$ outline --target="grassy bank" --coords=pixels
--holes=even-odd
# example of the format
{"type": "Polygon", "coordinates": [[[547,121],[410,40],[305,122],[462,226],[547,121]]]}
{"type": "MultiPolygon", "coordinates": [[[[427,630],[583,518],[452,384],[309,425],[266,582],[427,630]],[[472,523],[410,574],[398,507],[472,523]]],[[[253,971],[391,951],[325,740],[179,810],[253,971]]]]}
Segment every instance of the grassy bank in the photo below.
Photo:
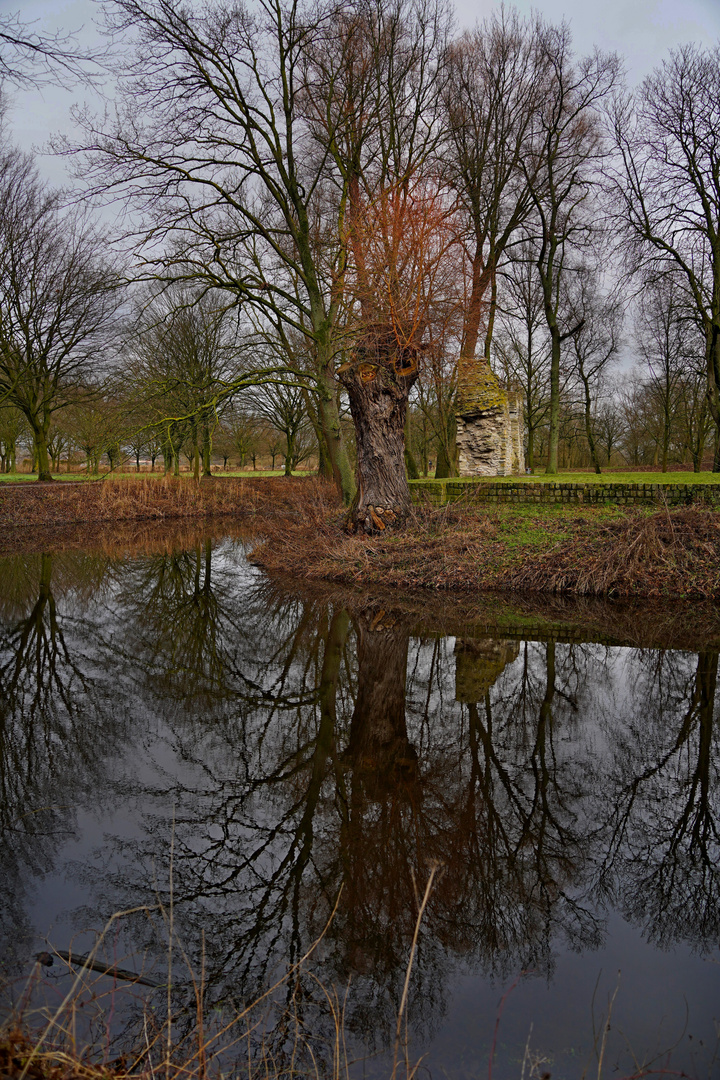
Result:
{"type": "MultiPolygon", "coordinates": [[[[133,469],[129,471],[119,471],[95,473],[89,473],[82,471],[63,472],[52,474],[52,480],[73,483],[91,483],[102,480],[147,481],[160,481],[170,479],[193,480],[191,472],[182,472],[179,478],[163,473],[162,469],[152,472],[145,470],[138,472],[133,469]]],[[[222,471],[213,469],[212,478],[256,479],[261,478],[282,478],[285,472],[281,469],[267,470],[255,470],[249,469],[222,471]]],[[[0,483],[37,483],[38,473],[17,472],[15,473],[0,473],[0,483]]],[[[309,477],[317,474],[303,470],[295,470],[292,475],[296,477],[309,477]]]]}
{"type": "Polygon", "coordinates": [[[704,508],[630,509],[607,506],[530,505],[480,506],[462,500],[442,508],[416,506],[404,529],[377,537],[347,536],[333,486],[311,478],[224,479],[203,481],[139,478],[134,484],[121,480],[79,485],[8,485],[0,489],[0,552],[36,550],[74,532],[70,546],[111,541],[114,531],[142,524],[144,529],[176,522],[225,521],[233,530],[240,526],[260,539],[251,558],[269,573],[292,576],[294,580],[334,582],[378,588],[476,591],[494,589],[625,597],[699,597],[720,600],[720,512],[704,508]]]}
{"type": "Polygon", "coordinates": [[[416,508],[404,530],[371,538],[345,535],[340,514],[305,515],[266,524],[264,542],[253,551],[252,560],[267,571],[299,578],[408,589],[457,590],[516,590],[616,597],[689,597],[720,599],[720,512],[691,508],[647,512],[604,507],[526,506],[479,509],[457,503],[438,509],[416,508]]]}
{"type": "MultiPolygon", "coordinates": [[[[592,484],[661,484],[682,485],[693,484],[714,485],[720,483],[720,473],[706,472],[696,473],[678,470],[664,473],[657,471],[608,471],[601,473],[575,471],[561,472],[555,475],[548,475],[544,473],[486,477],[480,478],[465,477],[455,478],[452,483],[463,483],[471,486],[484,483],[503,484],[531,483],[546,484],[553,483],[592,484]]],[[[429,477],[410,481],[410,484],[447,483],[443,480],[436,480],[429,477]]]]}
{"type": "Polygon", "coordinates": [[[144,476],[133,480],[113,479],[95,483],[81,483],[8,485],[0,487],[0,529],[64,526],[75,523],[166,520],[230,516],[253,516],[260,508],[271,514],[295,503],[298,493],[314,481],[275,478],[246,480],[236,479],[207,479],[198,484],[191,478],[157,478],[144,476]]]}

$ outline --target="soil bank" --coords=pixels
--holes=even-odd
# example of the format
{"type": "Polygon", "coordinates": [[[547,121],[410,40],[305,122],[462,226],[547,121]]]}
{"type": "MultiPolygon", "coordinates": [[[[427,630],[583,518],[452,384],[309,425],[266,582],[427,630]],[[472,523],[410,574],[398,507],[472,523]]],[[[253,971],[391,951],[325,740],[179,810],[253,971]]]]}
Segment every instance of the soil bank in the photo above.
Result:
{"type": "Polygon", "coordinates": [[[307,582],[330,582],[375,588],[473,592],[492,590],[621,597],[720,599],[720,511],[703,507],[626,509],[617,507],[525,506],[481,507],[462,502],[440,507],[416,506],[403,528],[371,537],[348,535],[333,486],[311,478],[204,481],[148,479],[85,484],[9,485],[0,489],[0,553],[111,545],[114,538],[141,545],[156,528],[161,533],[175,522],[181,535],[196,522],[224,524],[229,532],[255,538],[251,559],[269,573],[307,582]]]}

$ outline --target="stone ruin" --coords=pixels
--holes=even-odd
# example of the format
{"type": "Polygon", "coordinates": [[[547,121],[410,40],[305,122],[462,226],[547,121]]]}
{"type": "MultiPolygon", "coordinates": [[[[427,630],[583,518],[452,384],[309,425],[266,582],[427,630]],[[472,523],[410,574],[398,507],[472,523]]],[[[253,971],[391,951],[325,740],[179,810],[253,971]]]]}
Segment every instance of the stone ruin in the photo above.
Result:
{"type": "Polygon", "coordinates": [[[455,646],[456,673],[455,700],[462,703],[475,703],[484,701],[487,693],[507,667],[518,657],[520,649],[519,643],[511,640],[497,639],[474,640],[468,639],[457,639],[455,646]]]}
{"type": "Polygon", "coordinates": [[[524,421],[521,393],[503,386],[484,358],[462,358],[459,369],[456,414],[457,425],[458,467],[460,476],[503,476],[524,473],[524,421]]]}

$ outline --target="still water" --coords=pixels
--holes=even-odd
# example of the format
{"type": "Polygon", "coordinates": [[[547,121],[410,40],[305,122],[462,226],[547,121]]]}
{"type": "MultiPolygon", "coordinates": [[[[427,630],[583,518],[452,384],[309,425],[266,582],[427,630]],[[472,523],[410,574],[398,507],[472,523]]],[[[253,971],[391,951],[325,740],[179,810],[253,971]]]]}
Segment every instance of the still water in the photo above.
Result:
{"type": "Polygon", "coordinates": [[[88,950],[115,911],[144,908],[114,921],[101,948],[112,962],[167,982],[169,911],[173,921],[173,1006],[190,1026],[195,993],[187,971],[201,972],[206,1011],[219,1016],[254,1000],[321,938],[293,991],[306,1025],[328,1025],[325,990],[341,1003],[353,1075],[387,1076],[418,907],[430,871],[437,874],[418,937],[407,1005],[409,1052],[425,1076],[460,1078],[489,1075],[496,1078],[596,1076],[604,1034],[603,1076],[633,1075],[643,1062],[700,1077],[720,1076],[717,1044],[720,1015],[720,743],[716,700],[720,618],[715,611],[647,611],[536,600],[510,608],[495,599],[460,601],[299,592],[289,583],[271,583],[248,563],[240,540],[199,538],[183,550],[166,541],[139,553],[27,555],[0,559],[0,966],[16,1004],[28,977],[61,996],[71,976],[32,964],[38,950],[88,950]]]}

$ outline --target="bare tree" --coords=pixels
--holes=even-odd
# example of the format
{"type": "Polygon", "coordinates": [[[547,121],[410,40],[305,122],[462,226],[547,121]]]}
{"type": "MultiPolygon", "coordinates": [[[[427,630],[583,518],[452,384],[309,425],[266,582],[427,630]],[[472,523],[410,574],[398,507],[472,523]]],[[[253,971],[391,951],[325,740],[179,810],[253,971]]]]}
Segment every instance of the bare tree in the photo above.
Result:
{"type": "Polygon", "coordinates": [[[635,342],[643,368],[643,375],[649,386],[661,427],[660,446],[661,471],[666,473],[672,433],[675,421],[678,393],[682,379],[692,365],[691,348],[691,337],[694,327],[682,302],[682,294],[676,287],[675,274],[667,271],[646,281],[640,297],[635,323],[635,342]]]}
{"type": "Polygon", "coordinates": [[[234,320],[211,293],[201,294],[181,284],[158,292],[141,303],[130,344],[132,378],[150,419],[141,418],[148,434],[153,423],[164,432],[166,445],[176,462],[182,442],[188,443],[195,478],[199,481],[201,468],[204,476],[209,476],[213,432],[222,409],[228,406],[227,387],[235,385],[241,367],[241,349],[234,320]]]}
{"type": "Polygon", "coordinates": [[[604,454],[604,462],[607,468],[611,467],[613,455],[619,449],[623,432],[623,418],[617,395],[611,386],[610,392],[606,394],[599,404],[595,419],[597,434],[597,443],[602,447],[604,454]]]}
{"type": "Polygon", "coordinates": [[[543,307],[551,343],[550,396],[550,429],[547,474],[557,474],[560,403],[560,367],[562,343],[580,329],[580,323],[564,323],[562,306],[567,272],[572,264],[573,252],[585,244],[591,220],[588,203],[597,178],[596,168],[605,153],[597,110],[613,89],[619,66],[617,57],[598,53],[574,62],[569,28],[566,24],[556,27],[538,24],[538,33],[544,61],[544,78],[540,107],[536,115],[533,152],[524,156],[521,163],[527,179],[534,207],[537,250],[535,259],[543,294],[543,307]]]}
{"type": "Polygon", "coordinates": [[[572,335],[573,357],[575,364],[575,375],[582,389],[583,417],[585,435],[594,471],[600,475],[601,469],[596,441],[594,412],[600,392],[620,349],[623,320],[623,310],[617,291],[603,295],[598,278],[598,273],[582,267],[574,276],[574,294],[571,299],[573,319],[580,328],[572,335]]]}
{"type": "Polygon", "coordinates": [[[103,61],[102,54],[88,52],[79,48],[73,34],[67,33],[45,34],[36,32],[18,13],[0,14],[0,85],[6,82],[19,86],[40,86],[50,82],[67,84],[68,79],[87,80],[103,61]]]}
{"type": "Polygon", "coordinates": [[[637,94],[616,99],[611,120],[620,164],[614,174],[614,186],[621,204],[625,224],[639,262],[652,265],[673,262],[695,308],[704,336],[708,402],[717,433],[714,471],[720,471],[720,141],[720,44],[708,49],[689,44],[670,53],[670,57],[644,81],[637,94]]]}
{"type": "Polygon", "coordinates": [[[12,406],[6,406],[0,409],[0,472],[7,473],[15,473],[17,469],[17,445],[27,428],[25,418],[20,410],[12,406]]]}
{"type": "Polygon", "coordinates": [[[531,139],[533,118],[539,106],[543,85],[538,68],[541,56],[537,46],[537,25],[522,21],[515,11],[503,9],[473,31],[464,33],[448,52],[449,78],[444,97],[444,121],[447,127],[447,142],[443,149],[446,175],[457,193],[464,216],[465,253],[470,267],[471,281],[463,325],[461,355],[470,358],[475,356],[482,320],[486,316],[484,355],[489,360],[496,298],[496,272],[503,255],[532,208],[528,182],[519,166],[531,139]]]}
{"type": "Polygon", "coordinates": [[[51,480],[47,443],[49,427],[54,413],[70,404],[78,385],[97,372],[99,346],[107,341],[120,300],[117,269],[98,255],[106,242],[81,209],[63,210],[59,194],[42,186],[31,159],[11,147],[0,153],[0,396],[21,410],[32,430],[39,480],[51,480]]]}
{"type": "Polygon", "coordinates": [[[526,242],[503,269],[501,279],[498,330],[494,337],[493,345],[497,361],[502,368],[506,381],[518,383],[522,389],[527,446],[526,461],[531,473],[535,471],[537,454],[537,438],[542,427],[546,422],[549,410],[548,392],[550,353],[543,310],[543,296],[535,271],[530,244],[526,242]]]}
{"type": "Polygon", "coordinates": [[[303,5],[297,0],[268,0],[250,9],[218,2],[197,10],[179,9],[173,0],[113,0],[114,27],[134,34],[138,45],[124,79],[126,94],[115,126],[99,129],[88,119],[86,146],[91,152],[91,183],[103,190],[124,191],[144,217],[143,240],[151,234],[154,247],[144,250],[159,278],[182,276],[207,288],[224,289],[269,329],[304,335],[313,364],[312,379],[334,475],[347,503],[356,491],[339,419],[335,365],[344,347],[344,279],[347,255],[348,219],[360,172],[376,164],[372,183],[394,182],[427,156],[428,142],[436,138],[431,109],[438,96],[437,76],[445,43],[446,13],[431,0],[397,0],[392,4],[361,0],[338,11],[337,5],[303,5]],[[354,51],[359,36],[345,31],[356,21],[370,52],[373,76],[366,82],[368,117],[352,108],[354,51]],[[360,147],[350,136],[357,119],[364,125],[360,147]]]}
{"type": "Polygon", "coordinates": [[[278,385],[257,388],[252,395],[253,410],[266,419],[271,426],[283,436],[285,444],[283,452],[285,465],[284,470],[286,476],[291,476],[294,469],[313,452],[314,446],[313,430],[306,412],[302,388],[278,385]]]}

